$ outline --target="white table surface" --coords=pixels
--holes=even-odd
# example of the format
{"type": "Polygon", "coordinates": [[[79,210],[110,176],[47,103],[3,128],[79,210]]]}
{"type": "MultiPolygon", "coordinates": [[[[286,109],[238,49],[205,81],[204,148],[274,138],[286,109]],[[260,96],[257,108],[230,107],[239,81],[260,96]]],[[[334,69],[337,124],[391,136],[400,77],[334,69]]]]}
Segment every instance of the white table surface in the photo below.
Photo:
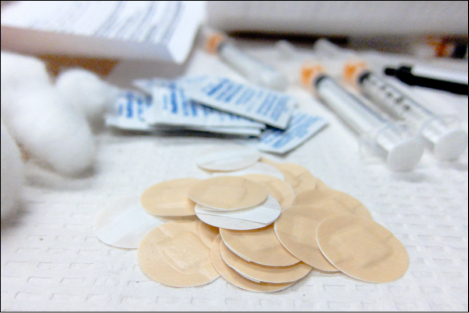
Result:
{"type": "MultiPolygon", "coordinates": [[[[153,136],[106,131],[98,135],[98,152],[94,171],[80,178],[65,178],[41,169],[32,162],[27,164],[28,184],[23,193],[24,202],[19,215],[1,227],[1,310],[8,310],[294,310],[468,310],[468,159],[467,152],[455,163],[438,163],[428,151],[415,171],[408,173],[391,173],[380,162],[361,160],[356,136],[325,106],[312,99],[309,93],[294,85],[287,92],[297,97],[300,107],[329,119],[329,126],[297,149],[282,157],[264,154],[274,160],[297,163],[305,167],[331,187],[349,193],[363,202],[370,210],[375,220],[393,232],[406,247],[410,257],[410,267],[403,278],[392,283],[380,284],[365,283],[340,274],[324,274],[314,270],[304,279],[284,291],[270,294],[254,293],[238,289],[221,278],[206,286],[182,289],[166,287],[149,279],[140,271],[136,258],[136,250],[116,249],[101,243],[92,232],[93,218],[106,202],[128,196],[139,196],[148,186],[164,180],[203,174],[193,162],[194,153],[209,144],[229,142],[233,140],[210,135],[186,134],[164,134],[153,136]]],[[[242,78],[215,58],[197,50],[184,67],[155,63],[123,62],[109,78],[123,86],[136,77],[173,76],[184,73],[204,73],[229,76],[238,79],[242,78]]],[[[417,88],[414,92],[436,110],[461,116],[467,130],[467,98],[417,88]]],[[[259,57],[275,59],[268,47],[253,47],[250,52],[259,57]]],[[[453,67],[467,69],[467,62],[450,62],[453,67]]]]}

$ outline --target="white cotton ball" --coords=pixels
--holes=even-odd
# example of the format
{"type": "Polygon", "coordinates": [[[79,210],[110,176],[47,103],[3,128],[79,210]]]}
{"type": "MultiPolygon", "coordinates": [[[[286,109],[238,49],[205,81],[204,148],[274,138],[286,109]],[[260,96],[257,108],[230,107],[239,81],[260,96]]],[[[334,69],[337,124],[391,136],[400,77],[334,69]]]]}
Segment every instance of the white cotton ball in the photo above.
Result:
{"type": "Polygon", "coordinates": [[[59,93],[67,104],[73,106],[85,114],[92,128],[96,129],[103,125],[104,115],[111,107],[118,95],[118,88],[111,85],[102,80],[98,75],[90,71],[82,69],[70,69],[60,74],[56,81],[56,87],[59,93]]]}
{"type": "Polygon", "coordinates": [[[11,214],[18,207],[24,178],[24,168],[20,152],[18,148],[2,122],[1,125],[1,218],[3,219],[11,214]]]}
{"type": "Polygon", "coordinates": [[[47,72],[44,62],[36,58],[4,51],[1,51],[1,78],[2,90],[6,83],[11,90],[18,88],[22,88],[29,83],[36,85],[40,83],[47,84],[51,84],[51,79],[47,72]]]}
{"type": "Polygon", "coordinates": [[[96,149],[94,138],[84,115],[74,107],[65,105],[54,86],[48,80],[44,81],[44,75],[40,75],[39,67],[35,68],[36,76],[25,74],[24,84],[21,83],[21,76],[16,69],[24,67],[24,63],[34,64],[40,61],[31,57],[14,58],[7,56],[5,60],[9,62],[7,67],[4,67],[4,54],[2,52],[1,82],[1,91],[2,95],[1,112],[3,121],[18,144],[33,157],[48,163],[52,168],[61,173],[74,175],[84,171],[93,164],[96,149]]]}

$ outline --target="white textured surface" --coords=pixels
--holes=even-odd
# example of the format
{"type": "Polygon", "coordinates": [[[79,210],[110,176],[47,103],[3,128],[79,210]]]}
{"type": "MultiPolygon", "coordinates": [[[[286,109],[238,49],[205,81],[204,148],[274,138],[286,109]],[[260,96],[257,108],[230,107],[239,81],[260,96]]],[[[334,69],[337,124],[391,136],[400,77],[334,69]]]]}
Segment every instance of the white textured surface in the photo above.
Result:
{"type": "Polygon", "coordinates": [[[124,250],[106,246],[97,239],[92,230],[93,219],[106,202],[128,196],[138,196],[148,187],[163,180],[193,176],[205,177],[193,162],[194,152],[222,140],[212,136],[183,136],[177,135],[151,136],[107,133],[98,136],[98,159],[94,172],[80,179],[65,179],[41,170],[31,163],[27,167],[28,185],[24,194],[24,204],[19,216],[2,227],[1,238],[1,310],[8,310],[296,310],[468,310],[468,194],[467,153],[455,164],[439,164],[427,152],[419,166],[413,173],[399,174],[390,173],[381,163],[366,163],[360,160],[356,137],[325,108],[312,101],[307,93],[292,87],[289,91],[299,99],[300,105],[328,119],[331,125],[288,155],[281,157],[263,154],[273,160],[297,163],[305,167],[331,187],[347,192],[367,205],[375,220],[390,230],[403,242],[410,256],[410,267],[405,276],[396,282],[378,285],[361,282],[340,274],[324,274],[313,270],[305,279],[283,291],[271,294],[253,293],[238,289],[220,278],[208,285],[195,288],[180,289],[167,287],[152,281],[141,272],[137,264],[136,250],[124,250]]]}

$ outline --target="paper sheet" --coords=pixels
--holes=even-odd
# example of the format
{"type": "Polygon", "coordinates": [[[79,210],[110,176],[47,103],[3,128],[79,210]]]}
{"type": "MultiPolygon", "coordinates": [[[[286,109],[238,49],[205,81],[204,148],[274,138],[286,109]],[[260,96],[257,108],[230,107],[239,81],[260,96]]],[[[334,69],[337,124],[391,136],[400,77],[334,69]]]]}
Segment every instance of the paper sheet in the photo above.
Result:
{"type": "Polygon", "coordinates": [[[181,64],[186,59],[192,46],[198,27],[203,17],[205,6],[204,2],[166,1],[78,1],[56,2],[44,1],[28,2],[15,3],[3,10],[1,18],[1,39],[2,49],[6,48],[20,52],[40,54],[64,54],[126,59],[155,59],[171,61],[181,64]]]}

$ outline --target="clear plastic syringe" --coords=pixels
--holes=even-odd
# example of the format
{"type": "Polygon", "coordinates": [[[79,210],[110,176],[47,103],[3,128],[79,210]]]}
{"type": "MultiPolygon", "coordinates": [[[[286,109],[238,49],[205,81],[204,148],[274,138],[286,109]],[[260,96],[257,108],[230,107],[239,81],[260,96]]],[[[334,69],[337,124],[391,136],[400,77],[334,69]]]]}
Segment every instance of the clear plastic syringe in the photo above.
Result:
{"type": "Polygon", "coordinates": [[[206,50],[211,53],[216,53],[223,61],[246,77],[249,80],[258,85],[282,91],[285,90],[288,85],[287,77],[282,73],[263,63],[251,57],[231,43],[225,35],[219,32],[207,30],[205,30],[206,44],[206,50]]]}
{"type": "Polygon", "coordinates": [[[304,65],[301,71],[301,81],[307,87],[312,87],[317,96],[325,102],[337,115],[344,120],[363,138],[367,139],[365,143],[372,146],[370,147],[385,158],[388,168],[394,171],[408,171],[413,169],[417,165],[420,160],[424,150],[423,144],[415,138],[407,135],[404,130],[400,128],[371,109],[361,101],[342,87],[331,77],[325,74],[323,68],[318,65],[304,65]]]}
{"type": "Polygon", "coordinates": [[[366,67],[365,63],[358,61],[347,63],[344,67],[343,75],[345,79],[358,87],[362,93],[394,117],[402,120],[411,126],[425,142],[438,160],[450,160],[455,159],[465,152],[468,145],[468,134],[460,126],[456,121],[456,118],[446,118],[435,114],[421,105],[410,97],[395,87],[383,78],[375,74],[366,67]]]}

